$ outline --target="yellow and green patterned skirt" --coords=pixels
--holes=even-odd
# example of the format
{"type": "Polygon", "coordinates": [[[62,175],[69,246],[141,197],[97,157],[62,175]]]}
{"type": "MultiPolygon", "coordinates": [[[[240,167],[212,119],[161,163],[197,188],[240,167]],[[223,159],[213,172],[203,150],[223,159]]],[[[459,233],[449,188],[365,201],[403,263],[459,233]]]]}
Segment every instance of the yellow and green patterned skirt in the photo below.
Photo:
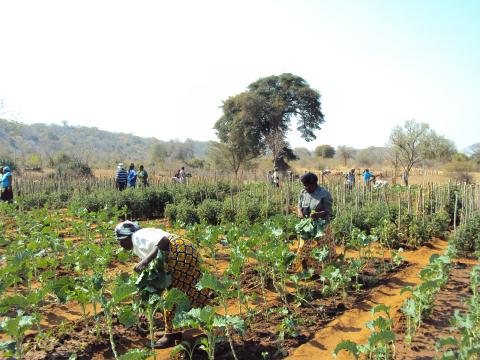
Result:
{"type": "MultiPolygon", "coordinates": [[[[171,288],[177,288],[185,293],[189,297],[192,308],[204,307],[208,303],[209,297],[209,291],[205,289],[201,291],[196,289],[196,285],[200,279],[201,275],[200,264],[200,258],[193,245],[190,241],[174,236],[169,237],[170,245],[166,260],[166,269],[172,276],[172,281],[171,288]]],[[[172,328],[173,312],[167,312],[165,315],[165,333],[171,332],[172,328]]]]}

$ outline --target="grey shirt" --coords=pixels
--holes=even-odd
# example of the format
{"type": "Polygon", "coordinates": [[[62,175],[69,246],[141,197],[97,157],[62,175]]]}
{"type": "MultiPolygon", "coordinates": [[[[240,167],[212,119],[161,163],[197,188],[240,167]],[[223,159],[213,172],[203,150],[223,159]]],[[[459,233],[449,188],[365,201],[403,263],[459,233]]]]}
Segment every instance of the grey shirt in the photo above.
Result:
{"type": "Polygon", "coordinates": [[[312,193],[308,193],[305,189],[301,192],[298,203],[298,208],[301,209],[308,207],[310,210],[314,210],[318,212],[324,210],[327,212],[327,219],[331,218],[332,212],[333,199],[330,193],[325,187],[318,186],[312,193]]]}

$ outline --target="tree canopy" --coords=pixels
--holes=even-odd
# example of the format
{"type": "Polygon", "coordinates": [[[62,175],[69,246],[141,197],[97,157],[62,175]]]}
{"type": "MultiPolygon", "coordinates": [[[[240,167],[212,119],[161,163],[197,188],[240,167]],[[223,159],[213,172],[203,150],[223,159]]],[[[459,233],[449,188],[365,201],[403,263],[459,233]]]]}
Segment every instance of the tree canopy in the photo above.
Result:
{"type": "Polygon", "coordinates": [[[314,151],[316,156],[324,158],[332,158],[334,157],[336,152],[334,147],[333,146],[324,144],[317,147],[316,147],[314,151]]]}
{"type": "Polygon", "coordinates": [[[315,131],[320,129],[320,125],[324,122],[324,116],[321,110],[320,95],[317,91],[311,88],[303,78],[289,73],[262,78],[249,85],[247,91],[227,99],[223,106],[223,115],[216,123],[214,127],[217,131],[220,141],[231,144],[236,139],[241,139],[241,137],[227,135],[231,131],[235,131],[239,127],[245,128],[245,132],[252,136],[255,146],[253,152],[269,150],[272,154],[275,166],[285,158],[292,158],[293,152],[286,140],[286,136],[290,128],[292,120],[296,119],[296,128],[306,141],[316,140],[315,131]]]}
{"type": "Polygon", "coordinates": [[[456,151],[453,142],[440,135],[433,131],[427,123],[420,123],[413,120],[407,120],[403,127],[398,126],[393,129],[390,136],[390,144],[400,163],[408,174],[412,168],[425,160],[430,159],[449,160],[456,151]]]}
{"type": "Polygon", "coordinates": [[[480,143],[475,143],[468,148],[468,151],[470,155],[471,160],[476,161],[474,162],[480,163],[480,143]]]}

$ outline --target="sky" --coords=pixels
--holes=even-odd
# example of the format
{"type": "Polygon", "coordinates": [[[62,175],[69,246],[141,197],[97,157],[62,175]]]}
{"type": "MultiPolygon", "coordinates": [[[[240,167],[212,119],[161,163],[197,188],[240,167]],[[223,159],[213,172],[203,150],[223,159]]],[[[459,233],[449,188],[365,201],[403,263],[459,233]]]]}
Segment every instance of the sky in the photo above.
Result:
{"type": "Polygon", "coordinates": [[[428,123],[437,132],[454,141],[460,151],[480,140],[480,1],[474,0],[236,0],[203,1],[47,0],[0,0],[0,117],[27,123],[67,123],[165,140],[190,138],[203,141],[216,139],[214,123],[222,115],[222,101],[245,90],[248,85],[262,77],[288,72],[302,77],[321,94],[322,109],[326,120],[314,141],[307,143],[293,129],[288,138],[292,146],[313,149],[320,144],[347,145],[357,148],[386,145],[392,128],[410,119],[428,123]]]}

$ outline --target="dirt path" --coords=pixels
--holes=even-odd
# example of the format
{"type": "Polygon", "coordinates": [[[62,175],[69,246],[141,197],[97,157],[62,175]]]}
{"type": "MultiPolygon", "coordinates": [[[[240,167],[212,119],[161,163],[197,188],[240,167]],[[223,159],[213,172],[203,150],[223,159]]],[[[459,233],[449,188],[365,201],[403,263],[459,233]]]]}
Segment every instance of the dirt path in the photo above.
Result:
{"type": "MultiPolygon", "coordinates": [[[[438,239],[434,239],[430,244],[415,251],[405,251],[402,255],[410,264],[409,268],[392,275],[390,283],[378,287],[372,297],[362,303],[356,308],[349,310],[323,328],[322,330],[316,333],[313,339],[294,350],[287,359],[303,360],[312,359],[333,359],[333,351],[338,343],[344,340],[351,340],[359,343],[363,343],[367,341],[370,331],[365,328],[365,323],[372,319],[370,310],[372,306],[382,303],[391,307],[391,315],[393,316],[402,305],[404,300],[408,295],[407,293],[399,294],[402,288],[409,285],[413,286],[417,285],[420,281],[418,277],[419,271],[428,264],[430,255],[434,253],[442,253],[447,246],[447,241],[438,239]]],[[[343,351],[336,359],[354,359],[343,351]]]]}
{"type": "Polygon", "coordinates": [[[425,319],[415,335],[414,339],[410,345],[404,342],[404,322],[400,323],[399,329],[403,331],[397,332],[396,353],[396,359],[402,360],[411,359],[432,359],[436,356],[440,357],[440,354],[435,351],[435,345],[438,340],[445,337],[460,335],[451,331],[450,321],[454,313],[455,309],[466,310],[466,306],[464,302],[469,296],[470,274],[473,264],[467,264],[462,260],[451,270],[449,279],[446,285],[436,296],[431,315],[425,319]]]}

